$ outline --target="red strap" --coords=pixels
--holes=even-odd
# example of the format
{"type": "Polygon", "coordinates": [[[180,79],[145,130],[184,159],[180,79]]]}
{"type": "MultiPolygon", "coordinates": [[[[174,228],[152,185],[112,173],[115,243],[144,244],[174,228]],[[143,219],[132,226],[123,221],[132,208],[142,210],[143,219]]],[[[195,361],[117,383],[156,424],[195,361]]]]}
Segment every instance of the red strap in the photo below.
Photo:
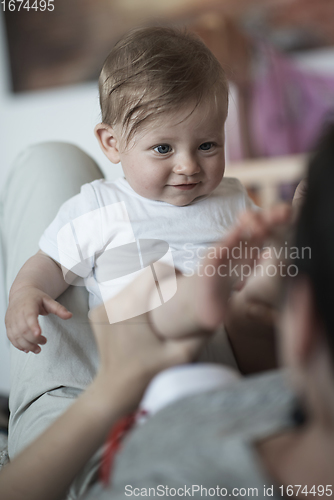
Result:
{"type": "Polygon", "coordinates": [[[128,432],[133,426],[138,415],[143,415],[147,413],[143,410],[139,412],[135,412],[118,420],[114,426],[112,427],[106,442],[106,445],[101,464],[100,469],[100,479],[106,488],[109,484],[109,478],[110,478],[116,453],[121,449],[122,442],[125,436],[128,432]]]}

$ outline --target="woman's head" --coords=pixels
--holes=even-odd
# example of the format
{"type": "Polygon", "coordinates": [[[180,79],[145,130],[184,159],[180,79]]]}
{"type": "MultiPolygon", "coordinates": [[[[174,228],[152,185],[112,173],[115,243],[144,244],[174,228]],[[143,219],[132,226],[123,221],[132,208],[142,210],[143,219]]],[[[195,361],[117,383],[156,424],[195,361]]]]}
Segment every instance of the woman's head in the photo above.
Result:
{"type": "Polygon", "coordinates": [[[296,263],[299,269],[299,273],[308,277],[313,293],[316,310],[323,324],[334,364],[334,316],[333,312],[334,290],[334,125],[331,125],[327,130],[310,162],[308,175],[306,196],[302,206],[297,227],[296,245],[299,250],[306,247],[312,249],[309,258],[304,252],[304,258],[300,258],[296,263]]]}
{"type": "Polygon", "coordinates": [[[334,247],[334,126],[331,126],[323,137],[310,161],[305,198],[301,206],[296,229],[295,241],[298,257],[294,262],[298,268],[298,275],[289,282],[281,326],[282,354],[286,363],[292,368],[296,388],[304,399],[310,412],[318,422],[328,419],[333,423],[334,415],[334,319],[333,315],[334,247]],[[306,248],[310,248],[312,252],[302,252],[306,248]]]}

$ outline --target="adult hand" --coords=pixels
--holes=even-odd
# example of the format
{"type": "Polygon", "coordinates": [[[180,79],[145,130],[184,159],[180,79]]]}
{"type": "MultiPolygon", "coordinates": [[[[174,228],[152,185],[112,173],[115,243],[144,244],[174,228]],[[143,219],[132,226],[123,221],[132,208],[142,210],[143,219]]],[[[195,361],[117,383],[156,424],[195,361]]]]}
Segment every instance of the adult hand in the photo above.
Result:
{"type": "MultiPolygon", "coordinates": [[[[201,286],[197,287],[196,309],[199,320],[203,327],[214,328],[226,319],[229,307],[229,300],[233,291],[242,289],[246,292],[246,288],[254,267],[261,257],[261,249],[266,241],[271,238],[279,239],[281,234],[290,218],[290,208],[284,204],[265,212],[247,212],[241,217],[239,225],[229,233],[226,239],[216,246],[216,251],[213,258],[207,258],[203,267],[210,264],[210,274],[203,273],[201,280],[201,286]]],[[[247,294],[247,298],[251,307],[259,303],[260,296],[264,305],[270,307],[274,305],[269,299],[269,295],[264,291],[270,287],[261,287],[260,294],[256,293],[252,299],[252,294],[247,294]]],[[[265,313],[266,321],[268,318],[268,310],[266,307],[265,313]]]]}
{"type": "Polygon", "coordinates": [[[273,276],[272,269],[267,273],[268,266],[274,265],[278,266],[280,262],[274,262],[262,254],[263,245],[271,241],[276,245],[282,246],[281,239],[284,234],[290,218],[290,208],[286,206],[279,206],[267,212],[257,213],[246,213],[242,218],[238,227],[218,246],[214,259],[207,259],[210,264],[210,275],[204,275],[202,279],[202,286],[198,289],[197,314],[203,324],[210,328],[223,320],[239,369],[242,373],[247,374],[274,368],[276,364],[276,357],[274,329],[276,319],[277,301],[280,288],[278,279],[279,271],[273,276]],[[212,274],[212,266],[217,271],[212,274]]]}
{"type": "Polygon", "coordinates": [[[297,213],[299,211],[305,198],[307,190],[307,181],[306,179],[302,179],[298,185],[295,191],[292,202],[293,207],[297,210],[297,213]]]}
{"type": "MultiPolygon", "coordinates": [[[[290,215],[290,210],[288,206],[280,206],[269,212],[258,213],[248,212],[240,219],[240,224],[229,233],[226,238],[216,245],[216,251],[210,251],[202,267],[203,270],[201,276],[183,277],[179,279],[176,295],[165,304],[163,308],[152,310],[150,315],[159,334],[165,338],[179,338],[197,334],[207,338],[227,318],[231,304],[229,300],[233,291],[242,289],[242,296],[248,298],[250,309],[249,314],[264,314],[264,319],[267,324],[272,318],[272,312],[268,308],[255,311],[254,306],[259,306],[259,293],[254,294],[250,293],[246,294],[248,282],[244,267],[248,265],[247,272],[251,271],[256,261],[246,249],[253,247],[258,250],[258,259],[265,240],[276,233],[287,221],[290,215]],[[237,256],[232,252],[238,251],[237,256]]],[[[265,300],[269,296],[266,291],[265,300]]],[[[264,300],[264,305],[269,304],[264,300]]]]}

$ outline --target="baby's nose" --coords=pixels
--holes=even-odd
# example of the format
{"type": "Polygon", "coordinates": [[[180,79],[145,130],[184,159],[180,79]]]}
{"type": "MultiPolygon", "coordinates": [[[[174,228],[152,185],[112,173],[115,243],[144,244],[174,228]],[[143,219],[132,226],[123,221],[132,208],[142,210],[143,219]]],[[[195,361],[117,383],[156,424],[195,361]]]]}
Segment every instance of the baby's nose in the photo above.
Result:
{"type": "Polygon", "coordinates": [[[199,163],[198,163],[196,158],[192,157],[187,157],[181,158],[179,163],[175,166],[174,171],[176,173],[191,176],[189,175],[194,175],[200,172],[201,169],[199,163]]]}

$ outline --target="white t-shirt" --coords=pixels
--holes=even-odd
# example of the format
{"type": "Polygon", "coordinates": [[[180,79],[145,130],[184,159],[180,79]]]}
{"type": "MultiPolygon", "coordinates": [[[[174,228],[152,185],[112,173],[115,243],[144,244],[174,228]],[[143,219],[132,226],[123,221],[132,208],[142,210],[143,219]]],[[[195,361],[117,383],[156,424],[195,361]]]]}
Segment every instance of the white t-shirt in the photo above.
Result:
{"type": "Polygon", "coordinates": [[[116,294],[152,262],[161,261],[174,266],[186,275],[193,274],[204,259],[206,249],[223,238],[236,223],[239,214],[247,209],[257,208],[248,197],[246,191],[237,179],[224,178],[218,187],[209,195],[193,202],[189,205],[180,207],[165,202],[152,200],[142,197],[133,190],[124,177],[112,182],[102,179],[82,186],[80,193],[63,204],[54,220],[45,231],[39,242],[41,250],[83,279],[82,283],[89,292],[89,306],[93,308],[116,294]]]}

